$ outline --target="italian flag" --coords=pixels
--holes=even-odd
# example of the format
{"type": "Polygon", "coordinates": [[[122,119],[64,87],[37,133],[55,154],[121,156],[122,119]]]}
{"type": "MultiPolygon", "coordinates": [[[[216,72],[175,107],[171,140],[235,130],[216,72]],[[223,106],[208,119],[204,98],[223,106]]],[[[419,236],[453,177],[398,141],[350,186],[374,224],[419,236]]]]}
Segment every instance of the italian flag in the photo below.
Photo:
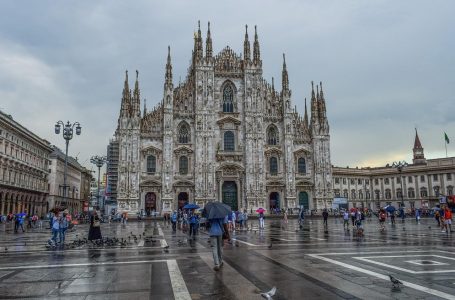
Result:
{"type": "Polygon", "coordinates": [[[446,143],[449,144],[450,141],[448,136],[444,131],[444,135],[446,143]]]}

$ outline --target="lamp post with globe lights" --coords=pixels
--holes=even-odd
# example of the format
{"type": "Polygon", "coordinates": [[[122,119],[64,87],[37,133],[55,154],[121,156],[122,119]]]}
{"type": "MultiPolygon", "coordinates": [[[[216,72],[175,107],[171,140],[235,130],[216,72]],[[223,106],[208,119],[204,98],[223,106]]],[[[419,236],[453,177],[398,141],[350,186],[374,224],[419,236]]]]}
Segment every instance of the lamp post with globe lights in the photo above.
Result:
{"type": "Polygon", "coordinates": [[[402,175],[403,168],[408,166],[408,163],[404,161],[399,161],[397,162],[393,162],[392,167],[396,168],[398,171],[400,175],[401,191],[401,207],[404,207],[403,192],[404,192],[403,187],[403,179],[401,173],[402,175]]]}
{"type": "MultiPolygon", "coordinates": [[[[103,165],[107,162],[107,157],[105,156],[100,156],[96,155],[91,157],[90,162],[94,164],[98,167],[98,176],[97,195],[97,202],[98,208],[100,205],[100,198],[99,200],[100,194],[100,170],[103,165]]],[[[104,203],[103,201],[102,209],[104,212],[104,203]]]]}
{"type": "Polygon", "coordinates": [[[62,121],[57,121],[55,125],[55,134],[60,134],[61,130],[62,125],[63,126],[63,130],[62,135],[65,140],[66,144],[65,157],[64,176],[63,193],[63,199],[61,205],[61,206],[66,207],[67,207],[66,199],[67,179],[68,152],[69,142],[73,137],[73,132],[75,127],[76,135],[80,135],[81,133],[81,126],[79,122],[75,122],[72,124],[68,120],[66,124],[62,121]]]}

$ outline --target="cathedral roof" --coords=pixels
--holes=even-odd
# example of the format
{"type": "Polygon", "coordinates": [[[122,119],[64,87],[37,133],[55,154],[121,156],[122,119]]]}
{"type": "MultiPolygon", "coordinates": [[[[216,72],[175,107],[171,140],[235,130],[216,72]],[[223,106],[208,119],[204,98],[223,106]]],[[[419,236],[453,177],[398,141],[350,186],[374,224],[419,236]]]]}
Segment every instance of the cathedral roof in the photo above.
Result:
{"type": "Polygon", "coordinates": [[[423,148],[420,141],[417,131],[417,130],[416,128],[416,133],[414,145],[414,149],[421,149],[423,148]]]}

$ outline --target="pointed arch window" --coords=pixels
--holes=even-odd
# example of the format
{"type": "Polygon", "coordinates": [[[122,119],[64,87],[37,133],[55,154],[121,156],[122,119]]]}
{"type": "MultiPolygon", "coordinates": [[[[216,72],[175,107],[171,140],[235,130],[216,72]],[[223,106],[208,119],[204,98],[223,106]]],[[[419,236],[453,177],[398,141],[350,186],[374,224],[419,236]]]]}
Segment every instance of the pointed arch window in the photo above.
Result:
{"type": "Polygon", "coordinates": [[[231,131],[226,131],[224,134],[224,151],[234,151],[235,149],[234,137],[234,133],[231,131]]]}
{"type": "Polygon", "coordinates": [[[178,133],[178,139],[179,143],[184,144],[185,144],[189,143],[190,139],[190,132],[188,124],[184,123],[180,125],[178,133]]]}
{"type": "Polygon", "coordinates": [[[271,157],[269,162],[270,174],[273,175],[277,175],[278,171],[278,161],[276,157],[271,157]]]}
{"type": "Polygon", "coordinates": [[[279,142],[278,130],[277,130],[276,126],[273,125],[269,127],[267,134],[267,140],[269,145],[277,145],[279,142]]]}
{"type": "Polygon", "coordinates": [[[233,90],[231,86],[227,84],[223,91],[223,112],[232,113],[233,111],[233,90]]]}
{"type": "Polygon", "coordinates": [[[181,175],[185,175],[188,174],[188,157],[186,156],[181,156],[179,159],[179,172],[181,175]]]}
{"type": "Polygon", "coordinates": [[[156,171],[156,157],[154,155],[151,155],[147,156],[147,173],[152,174],[154,174],[156,171]]]}
{"type": "Polygon", "coordinates": [[[301,157],[298,160],[298,173],[301,174],[306,174],[306,163],[305,158],[301,157]]]}

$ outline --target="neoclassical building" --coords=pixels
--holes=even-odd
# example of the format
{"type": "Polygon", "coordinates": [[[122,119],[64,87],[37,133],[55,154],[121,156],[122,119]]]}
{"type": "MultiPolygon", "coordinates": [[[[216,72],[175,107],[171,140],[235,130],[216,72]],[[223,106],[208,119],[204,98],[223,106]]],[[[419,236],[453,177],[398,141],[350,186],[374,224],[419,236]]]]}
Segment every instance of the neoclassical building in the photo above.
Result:
{"type": "Polygon", "coordinates": [[[270,84],[263,77],[263,64],[261,59],[258,35],[255,26],[254,41],[251,50],[247,26],[244,37],[243,57],[227,46],[217,54],[213,53],[211,32],[209,23],[204,47],[200,26],[194,37],[194,46],[186,79],[174,86],[170,49],[166,61],[162,101],[149,112],[145,106],[141,112],[141,98],[137,71],[134,88],[130,90],[127,72],[125,79],[117,128],[114,134],[119,148],[117,193],[118,211],[136,212],[142,209],[146,211],[167,211],[181,207],[188,202],[194,202],[202,206],[208,201],[222,201],[234,209],[283,208],[303,206],[307,208],[322,208],[330,205],[333,198],[330,153],[330,139],[325,100],[322,85],[311,86],[311,118],[309,118],[306,107],[303,116],[299,114],[293,104],[284,54],[280,89],[276,89],[273,78],[270,84]]]}
{"type": "Polygon", "coordinates": [[[440,203],[441,196],[450,196],[454,195],[455,178],[455,157],[440,158],[434,159],[425,159],[424,150],[416,130],[413,152],[413,162],[399,169],[388,163],[385,167],[347,168],[333,167],[333,184],[334,198],[346,199],[349,207],[363,207],[376,210],[378,208],[391,204],[398,208],[403,204],[407,208],[411,209],[416,208],[431,208],[440,203]]]}
{"type": "Polygon", "coordinates": [[[42,214],[46,213],[49,208],[47,198],[49,193],[48,180],[49,157],[52,151],[49,142],[39,137],[13,119],[13,117],[0,111],[0,214],[24,212],[42,214]]]}

